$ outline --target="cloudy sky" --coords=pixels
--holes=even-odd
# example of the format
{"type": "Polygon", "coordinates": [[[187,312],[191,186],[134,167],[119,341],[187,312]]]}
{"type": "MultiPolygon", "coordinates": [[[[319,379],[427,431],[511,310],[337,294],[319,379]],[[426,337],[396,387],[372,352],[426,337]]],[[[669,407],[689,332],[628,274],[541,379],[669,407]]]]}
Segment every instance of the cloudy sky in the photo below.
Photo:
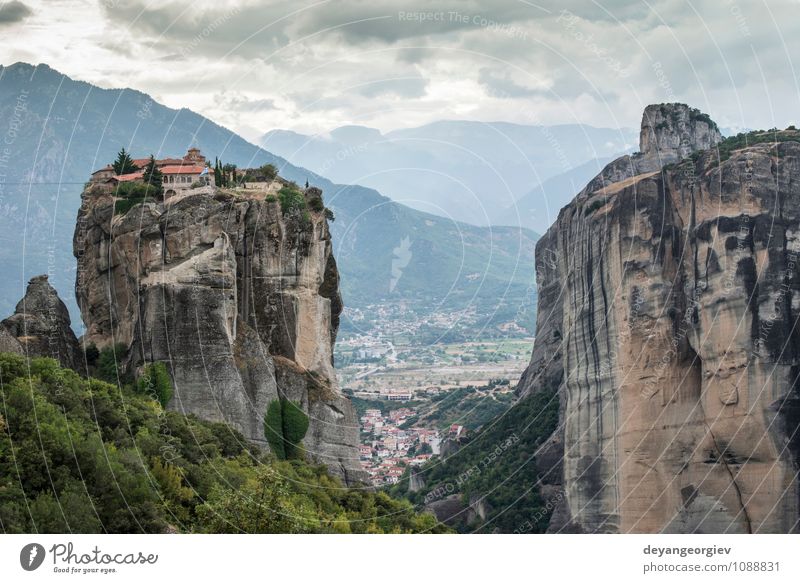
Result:
{"type": "Polygon", "coordinates": [[[318,134],[345,124],[369,125],[384,130],[414,126],[441,119],[501,120],[525,123],[570,123],[578,121],[606,127],[638,126],[643,106],[650,102],[684,101],[708,112],[724,127],[778,128],[800,121],[800,92],[794,58],[800,58],[800,3],[795,0],[557,0],[441,0],[191,0],[0,0],[0,34],[3,40],[2,65],[22,61],[47,64],[68,75],[106,87],[134,87],[173,107],[189,107],[251,138],[277,127],[318,134]]]}

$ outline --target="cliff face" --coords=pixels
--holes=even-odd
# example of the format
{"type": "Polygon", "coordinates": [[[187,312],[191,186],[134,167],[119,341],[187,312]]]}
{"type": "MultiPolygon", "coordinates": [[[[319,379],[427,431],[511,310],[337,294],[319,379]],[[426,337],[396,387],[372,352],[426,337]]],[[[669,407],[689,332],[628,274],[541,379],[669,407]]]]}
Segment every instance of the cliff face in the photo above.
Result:
{"type": "Polygon", "coordinates": [[[56,290],[49,284],[47,275],[41,275],[30,279],[24,298],[17,304],[14,314],[0,323],[0,352],[10,352],[27,355],[31,357],[47,357],[57,359],[62,366],[76,370],[82,370],[83,356],[79,343],[71,328],[71,322],[67,308],[58,296],[56,290]]]}
{"type": "Polygon", "coordinates": [[[692,152],[716,145],[720,135],[707,117],[682,105],[648,106],[642,123],[641,153],[614,161],[578,195],[537,245],[538,327],[531,363],[517,389],[523,398],[545,387],[559,387],[561,425],[538,457],[544,491],[556,505],[549,529],[554,532],[792,532],[798,530],[798,456],[800,452],[800,392],[797,385],[800,333],[796,325],[800,306],[800,140],[749,146],[721,156],[715,147],[687,158],[692,152]]]}
{"type": "MultiPolygon", "coordinates": [[[[338,389],[332,362],[332,349],[342,305],[338,290],[338,276],[326,220],[318,211],[283,216],[277,200],[265,201],[263,192],[252,196],[225,193],[189,195],[168,203],[146,203],[115,217],[111,197],[84,193],[74,239],[74,253],[78,260],[77,298],[87,330],[84,340],[101,348],[120,343],[128,349],[125,366],[135,373],[151,362],[165,362],[171,375],[175,392],[168,407],[209,420],[229,422],[249,439],[266,445],[262,420],[270,402],[280,397],[299,402],[309,417],[310,426],[303,443],[308,455],[351,483],[361,479],[357,448],[358,424],[352,404],[338,389]]],[[[321,191],[311,188],[304,193],[307,201],[321,197],[321,191]]]]}

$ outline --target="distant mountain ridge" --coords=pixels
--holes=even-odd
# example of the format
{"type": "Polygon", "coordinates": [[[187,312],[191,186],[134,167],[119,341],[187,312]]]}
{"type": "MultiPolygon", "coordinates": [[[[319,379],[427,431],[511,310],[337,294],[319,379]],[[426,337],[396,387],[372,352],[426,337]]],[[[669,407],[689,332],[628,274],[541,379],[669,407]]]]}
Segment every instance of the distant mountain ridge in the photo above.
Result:
{"type": "MultiPolygon", "coordinates": [[[[505,209],[510,208],[535,187],[557,176],[567,174],[595,159],[609,159],[631,148],[638,136],[635,130],[602,128],[576,124],[546,126],[508,123],[444,120],[421,126],[382,133],[376,129],[362,126],[343,126],[323,135],[306,135],[292,131],[276,129],[265,134],[259,144],[291,162],[310,169],[336,182],[358,184],[375,188],[393,200],[424,211],[477,225],[509,224],[505,209]]],[[[556,216],[557,208],[547,223],[509,223],[515,226],[545,230],[556,216]]],[[[567,204],[576,191],[558,193],[559,203],[567,204]]]]}
{"type": "MultiPolygon", "coordinates": [[[[334,212],[337,220],[330,226],[340,268],[345,306],[365,308],[374,303],[404,301],[413,309],[443,306],[453,309],[477,306],[491,318],[500,310],[511,315],[533,304],[531,269],[535,233],[522,229],[504,228],[482,229],[438,217],[397,204],[373,190],[355,185],[341,186],[250,143],[229,130],[187,109],[176,110],[163,106],[144,93],[128,89],[103,89],[72,79],[45,65],[18,64],[0,68],[0,131],[11,142],[0,159],[0,255],[5,276],[0,282],[0,313],[9,315],[31,276],[45,273],[67,303],[75,323],[80,322],[74,298],[75,266],[70,246],[82,186],[93,170],[109,163],[122,146],[136,156],[154,154],[158,156],[182,154],[189,146],[197,146],[206,154],[243,167],[274,163],[283,177],[303,185],[306,180],[323,190],[326,203],[334,212]],[[399,260],[396,255],[403,248],[407,256],[399,260]]],[[[525,317],[532,320],[530,309],[525,317]]]]}

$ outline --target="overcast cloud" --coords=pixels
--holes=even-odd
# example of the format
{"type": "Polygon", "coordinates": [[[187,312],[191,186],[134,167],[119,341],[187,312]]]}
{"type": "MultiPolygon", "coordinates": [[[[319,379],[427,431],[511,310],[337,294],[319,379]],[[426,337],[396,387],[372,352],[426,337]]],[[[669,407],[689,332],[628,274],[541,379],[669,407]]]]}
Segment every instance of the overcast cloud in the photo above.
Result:
{"type": "Polygon", "coordinates": [[[793,0],[746,1],[742,0],[581,1],[453,0],[434,2],[419,0],[214,1],[128,0],[30,0],[0,3],[0,22],[4,37],[4,62],[44,62],[70,76],[106,87],[134,87],[174,107],[189,107],[253,139],[274,127],[320,134],[344,124],[363,124],[386,130],[446,119],[499,120],[526,123],[587,123],[604,127],[637,126],[644,106],[649,102],[684,101],[709,112],[723,127],[783,127],[798,120],[798,81],[793,57],[800,54],[800,3],[793,0]]]}

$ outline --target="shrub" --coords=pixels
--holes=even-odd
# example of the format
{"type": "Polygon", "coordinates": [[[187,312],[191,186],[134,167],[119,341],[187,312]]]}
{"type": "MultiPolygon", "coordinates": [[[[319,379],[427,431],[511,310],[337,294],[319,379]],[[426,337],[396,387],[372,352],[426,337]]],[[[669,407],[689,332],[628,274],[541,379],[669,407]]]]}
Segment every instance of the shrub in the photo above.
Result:
{"type": "Polygon", "coordinates": [[[605,205],[608,202],[606,198],[600,198],[593,201],[586,206],[584,210],[584,216],[588,215],[594,212],[605,205]]]}
{"type": "Polygon", "coordinates": [[[266,164],[259,168],[259,174],[269,181],[274,180],[278,175],[278,171],[275,165],[271,164],[266,164]]]}
{"type": "Polygon", "coordinates": [[[104,381],[113,384],[124,384],[125,380],[120,363],[127,353],[127,348],[123,343],[119,343],[112,347],[107,347],[101,350],[97,359],[97,377],[104,381]]]}
{"type": "Polygon", "coordinates": [[[270,194],[265,197],[266,202],[277,202],[278,200],[277,196],[273,195],[275,194],[270,194]]]}
{"type": "Polygon", "coordinates": [[[315,212],[321,212],[325,209],[324,204],[320,196],[312,196],[308,202],[309,207],[315,212]]]}
{"type": "Polygon", "coordinates": [[[114,215],[124,215],[130,210],[136,206],[146,201],[146,199],[141,198],[139,199],[119,199],[115,201],[114,210],[114,215]]]}
{"type": "Polygon", "coordinates": [[[152,198],[156,196],[157,190],[154,186],[140,182],[125,182],[118,184],[114,194],[119,198],[132,199],[152,198]]]}
{"type": "Polygon", "coordinates": [[[304,196],[298,189],[290,186],[283,186],[278,193],[278,197],[280,200],[282,211],[285,213],[292,213],[306,210],[307,204],[304,196]]]}
{"type": "Polygon", "coordinates": [[[165,409],[173,395],[172,381],[166,366],[163,362],[155,362],[145,368],[143,373],[137,383],[137,391],[141,394],[149,395],[160,403],[165,409]]]}
{"type": "Polygon", "coordinates": [[[153,186],[139,182],[126,182],[118,185],[115,194],[116,198],[114,206],[114,215],[124,215],[132,208],[148,200],[153,200],[159,191],[153,186]]]}
{"type": "Polygon", "coordinates": [[[714,130],[718,130],[717,124],[712,120],[708,114],[699,111],[699,110],[692,108],[690,111],[690,119],[694,121],[698,121],[706,123],[710,129],[714,130]]]}
{"type": "Polygon", "coordinates": [[[1,353],[0,358],[0,400],[3,404],[0,435],[0,525],[5,533],[164,533],[167,529],[182,532],[360,532],[447,532],[430,514],[417,514],[407,502],[391,500],[385,494],[346,488],[323,468],[297,460],[276,462],[231,427],[160,409],[147,397],[62,368],[53,359],[27,359],[18,355],[1,353]]]}
{"type": "Polygon", "coordinates": [[[264,434],[272,452],[279,459],[286,459],[282,425],[281,404],[281,400],[275,400],[270,403],[264,418],[264,434]]]}
{"type": "Polygon", "coordinates": [[[335,221],[335,216],[333,211],[329,208],[325,208],[324,213],[325,218],[331,222],[335,221]]]}
{"type": "Polygon", "coordinates": [[[93,366],[97,363],[100,353],[95,344],[91,343],[92,344],[87,345],[84,351],[86,361],[89,366],[93,366]]]}
{"type": "Polygon", "coordinates": [[[279,399],[270,403],[264,419],[264,433],[272,451],[278,459],[303,459],[303,450],[300,444],[309,427],[309,419],[297,403],[284,399],[279,399]]]}
{"type": "Polygon", "coordinates": [[[309,418],[296,403],[285,399],[282,404],[283,428],[283,432],[285,440],[286,459],[302,459],[303,453],[300,443],[305,436],[309,426],[309,418]]]}

